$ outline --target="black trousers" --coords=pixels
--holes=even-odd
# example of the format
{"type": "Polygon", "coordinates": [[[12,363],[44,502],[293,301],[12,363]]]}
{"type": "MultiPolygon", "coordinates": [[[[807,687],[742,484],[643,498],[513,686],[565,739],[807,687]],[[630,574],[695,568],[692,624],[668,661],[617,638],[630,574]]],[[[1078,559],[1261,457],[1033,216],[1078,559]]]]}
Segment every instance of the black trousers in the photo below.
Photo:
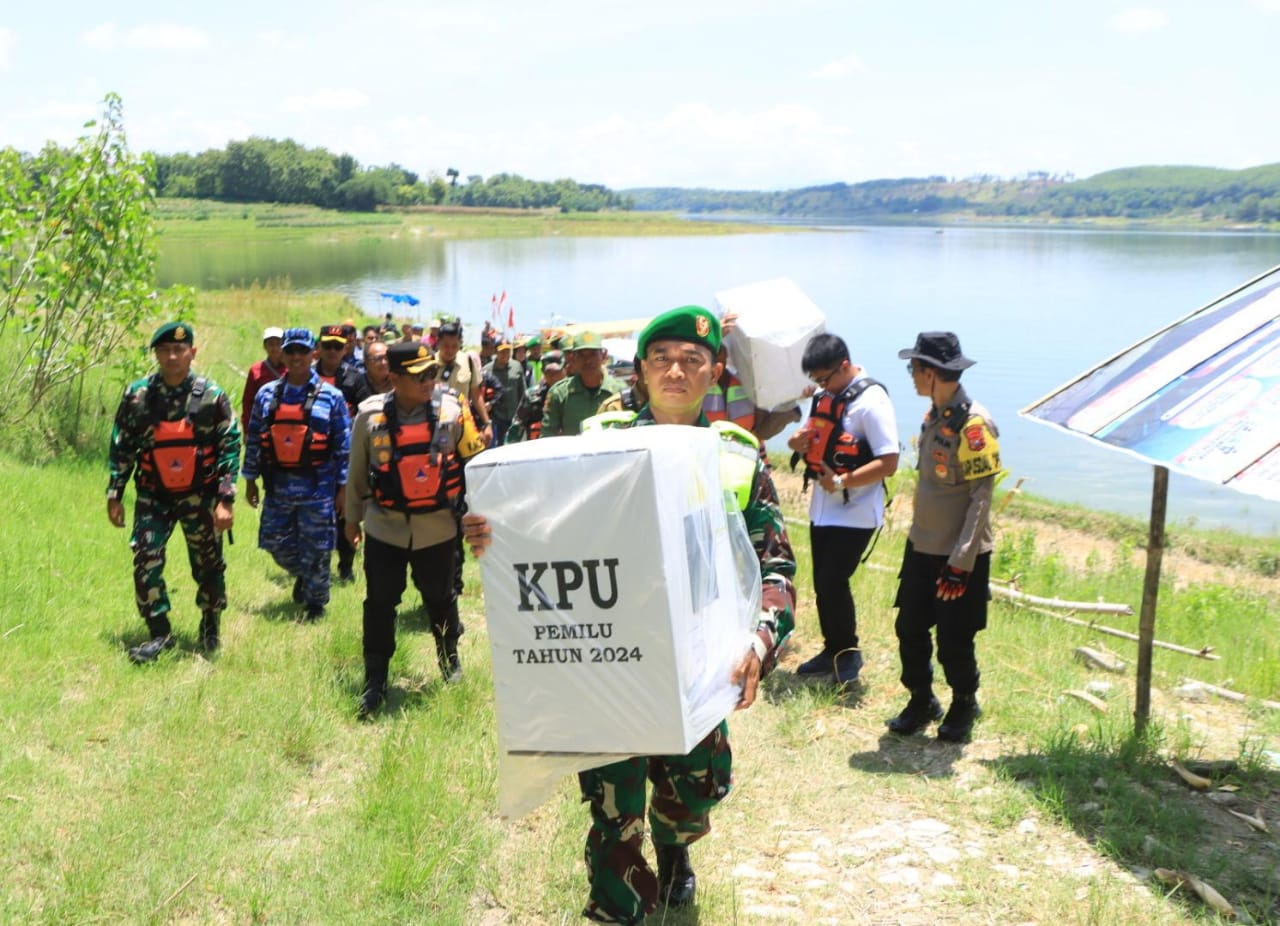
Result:
{"type": "Polygon", "coordinates": [[[895,605],[900,610],[894,627],[899,643],[902,685],[912,691],[928,688],[932,682],[932,629],[936,627],[938,659],[953,694],[967,695],[977,692],[980,677],[975,654],[974,639],[978,631],[986,628],[989,591],[990,552],[978,556],[963,596],[950,602],[937,599],[936,582],[947,561],[947,556],[919,553],[908,540],[899,577],[900,582],[895,605]]]}
{"type": "Polygon", "coordinates": [[[874,528],[854,528],[835,526],[818,526],[810,523],[810,533],[813,579],[819,621],[824,641],[824,650],[833,655],[843,650],[858,647],[856,607],[850,586],[850,581],[874,532],[874,528]]]}
{"type": "Polygon", "coordinates": [[[335,546],[338,556],[338,568],[340,574],[352,569],[356,550],[345,535],[345,518],[339,516],[336,520],[336,535],[335,546]]]}
{"type": "Polygon", "coordinates": [[[366,596],[363,608],[363,651],[366,658],[389,660],[396,650],[395,633],[396,612],[407,584],[407,573],[412,575],[413,583],[422,596],[433,633],[438,638],[457,638],[462,632],[453,586],[455,540],[451,539],[431,546],[412,550],[385,543],[366,534],[363,563],[366,582],[366,596]]]}

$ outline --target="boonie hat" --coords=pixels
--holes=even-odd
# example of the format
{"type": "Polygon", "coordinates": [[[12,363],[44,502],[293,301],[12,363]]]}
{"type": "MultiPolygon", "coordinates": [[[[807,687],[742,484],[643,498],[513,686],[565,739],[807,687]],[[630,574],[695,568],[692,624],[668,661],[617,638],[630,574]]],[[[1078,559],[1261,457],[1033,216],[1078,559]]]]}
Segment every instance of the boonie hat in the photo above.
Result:
{"type": "Polygon", "coordinates": [[[638,339],[637,348],[639,356],[645,357],[649,343],[654,340],[678,340],[707,346],[714,357],[719,351],[721,344],[721,326],[718,318],[703,306],[687,305],[670,310],[654,318],[641,333],[638,339]]]}
{"type": "Polygon", "coordinates": [[[283,333],[283,339],[282,348],[286,349],[292,346],[302,346],[310,350],[314,350],[316,345],[314,334],[307,328],[296,327],[287,329],[283,333]]]}
{"type": "Polygon", "coordinates": [[[964,356],[957,335],[951,332],[935,332],[919,332],[913,348],[902,349],[898,353],[899,359],[919,359],[930,365],[944,369],[955,371],[963,370],[975,364],[975,361],[964,356]]]}
{"type": "Polygon", "coordinates": [[[333,342],[338,341],[345,343],[347,339],[341,324],[334,324],[332,325],[327,325],[321,328],[319,342],[323,343],[327,341],[333,342]]]}
{"type": "Polygon", "coordinates": [[[280,327],[272,326],[264,329],[262,337],[264,341],[273,338],[283,338],[284,334],[284,330],[280,327]]]}
{"type": "Polygon", "coordinates": [[[153,348],[163,343],[181,343],[194,346],[194,330],[188,323],[177,321],[164,324],[156,330],[150,342],[150,347],[153,348]]]}
{"type": "Polygon", "coordinates": [[[433,368],[437,372],[441,366],[428,347],[420,342],[398,342],[388,348],[386,355],[391,373],[415,375],[433,368]]]}

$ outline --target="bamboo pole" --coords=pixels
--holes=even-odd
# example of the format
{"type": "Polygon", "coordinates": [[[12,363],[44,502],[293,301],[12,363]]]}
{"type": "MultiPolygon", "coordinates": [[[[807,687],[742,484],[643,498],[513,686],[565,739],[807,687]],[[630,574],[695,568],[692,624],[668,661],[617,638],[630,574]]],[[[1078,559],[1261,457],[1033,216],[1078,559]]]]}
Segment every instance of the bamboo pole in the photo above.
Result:
{"type": "MultiPolygon", "coordinates": [[[[1221,698],[1235,702],[1244,703],[1251,697],[1243,693],[1224,688],[1205,682],[1193,679],[1187,679],[1186,681],[1192,683],[1221,698]]],[[[1263,699],[1257,699],[1258,704],[1271,710],[1280,710],[1280,703],[1263,699]]]]}
{"type": "MultiPolygon", "coordinates": [[[[1140,641],[1139,635],[1107,626],[1057,613],[1034,606],[1025,606],[1028,610],[1077,626],[1093,630],[1105,634],[1133,641],[1140,641]]],[[[1153,639],[1150,644],[1155,647],[1207,660],[1220,660],[1219,656],[1208,646],[1198,650],[1153,639]]]]}
{"type": "Polygon", "coordinates": [[[1153,656],[1153,645],[1159,582],[1163,555],[1168,489],[1168,469],[1163,466],[1154,466],[1151,512],[1147,550],[1147,561],[1143,595],[1139,621],[1139,637],[1135,705],[1135,731],[1139,736],[1145,731],[1150,715],[1150,696],[1153,656]]]}
{"type": "MultiPolygon", "coordinates": [[[[1091,602],[1046,598],[1032,595],[998,584],[1000,580],[992,579],[990,589],[992,595],[1018,602],[1079,612],[1121,615],[1133,615],[1133,608],[1126,604],[1102,602],[1091,602]]],[[[882,572],[896,572],[898,568],[876,563],[867,563],[866,568],[882,572]]]]}

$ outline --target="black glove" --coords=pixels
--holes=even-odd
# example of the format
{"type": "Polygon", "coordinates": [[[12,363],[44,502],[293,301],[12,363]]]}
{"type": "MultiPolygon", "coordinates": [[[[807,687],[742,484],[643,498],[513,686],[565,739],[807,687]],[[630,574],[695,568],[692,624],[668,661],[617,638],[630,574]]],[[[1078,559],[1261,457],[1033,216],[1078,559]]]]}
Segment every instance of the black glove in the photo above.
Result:
{"type": "Polygon", "coordinates": [[[943,601],[953,601],[963,596],[966,590],[970,574],[968,571],[962,571],[948,565],[943,567],[936,582],[936,597],[943,601]]]}

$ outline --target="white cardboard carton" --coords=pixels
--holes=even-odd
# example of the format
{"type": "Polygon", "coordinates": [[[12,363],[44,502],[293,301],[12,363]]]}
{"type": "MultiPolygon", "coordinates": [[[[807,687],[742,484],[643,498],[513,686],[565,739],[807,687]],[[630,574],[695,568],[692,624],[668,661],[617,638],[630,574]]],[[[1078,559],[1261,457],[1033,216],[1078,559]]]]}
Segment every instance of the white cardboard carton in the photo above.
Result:
{"type": "Polygon", "coordinates": [[[714,295],[722,313],[737,313],[737,328],[725,340],[730,363],[759,408],[771,410],[792,405],[801,398],[810,382],[800,367],[804,349],[811,337],[826,330],[825,315],[794,282],[786,277],[727,289],[714,295]]]}
{"type": "Polygon", "coordinates": [[[628,754],[685,754],[733,710],[740,693],[729,677],[746,648],[744,613],[719,477],[718,438],[710,430],[671,426],[651,426],[529,441],[484,452],[467,465],[469,507],[489,520],[494,540],[480,562],[492,656],[500,745],[504,753],[603,753],[596,766],[628,754]]]}

